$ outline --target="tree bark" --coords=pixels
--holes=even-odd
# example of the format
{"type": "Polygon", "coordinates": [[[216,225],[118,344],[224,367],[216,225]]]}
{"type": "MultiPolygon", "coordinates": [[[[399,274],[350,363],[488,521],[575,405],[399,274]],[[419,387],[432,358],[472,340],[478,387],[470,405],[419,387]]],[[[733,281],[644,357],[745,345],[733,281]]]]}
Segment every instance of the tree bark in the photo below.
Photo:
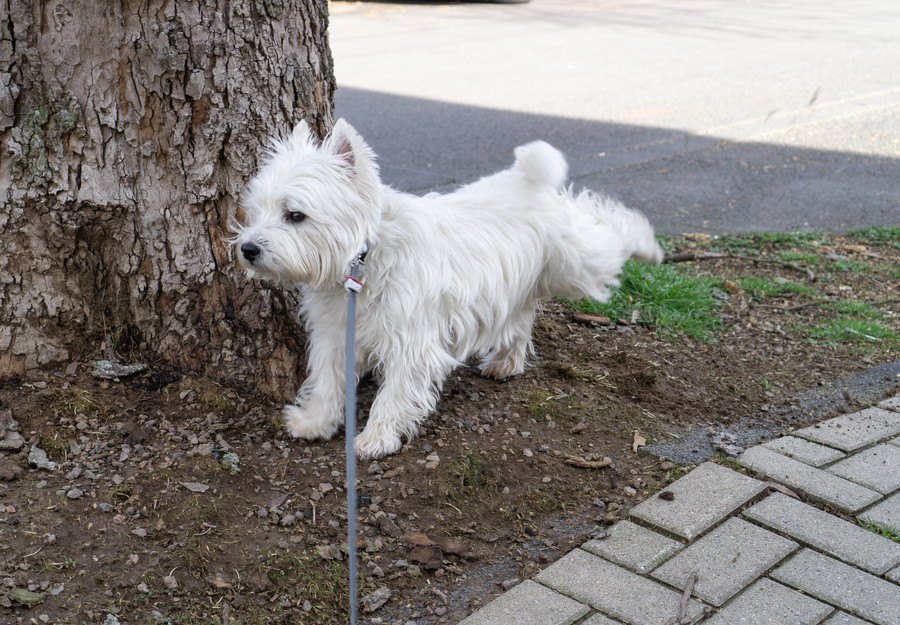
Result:
{"type": "Polygon", "coordinates": [[[321,136],[331,124],[334,81],[327,36],[326,0],[124,0],[105,2],[98,0],[0,1],[0,376],[20,375],[29,369],[95,354],[104,340],[123,352],[135,349],[185,368],[201,368],[257,384],[263,391],[282,396],[293,394],[303,354],[294,294],[247,280],[235,266],[227,240],[229,218],[235,214],[242,187],[255,168],[262,145],[304,117],[321,136]]]}

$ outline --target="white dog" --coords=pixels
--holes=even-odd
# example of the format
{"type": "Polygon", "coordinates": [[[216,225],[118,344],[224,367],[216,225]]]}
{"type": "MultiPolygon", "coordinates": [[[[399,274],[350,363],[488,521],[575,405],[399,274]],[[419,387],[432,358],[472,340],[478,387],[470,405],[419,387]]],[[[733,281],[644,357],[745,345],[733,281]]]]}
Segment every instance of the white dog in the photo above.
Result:
{"type": "Polygon", "coordinates": [[[244,200],[246,218],[235,239],[240,261],[252,276],[302,288],[302,314],[309,336],[308,376],[284,414],[287,429],[295,438],[331,438],[342,424],[347,293],[341,285],[351,262],[368,246],[357,316],[357,375],[373,370],[381,382],[364,430],[355,441],[361,458],[377,458],[399,451],[404,435],[408,440],[417,434],[419,424],[435,407],[443,382],[450,372],[473,355],[481,356],[481,373],[498,380],[521,373],[531,346],[531,330],[540,299],[552,296],[606,300],[625,261],[631,257],[658,264],[663,254],[645,217],[591,191],[575,195],[563,187],[568,168],[562,153],[540,140],[515,149],[515,165],[446,195],[411,196],[381,184],[373,152],[349,124],[340,119],[321,147],[302,121],[286,139],[275,142],[258,174],[251,181],[244,200]]]}

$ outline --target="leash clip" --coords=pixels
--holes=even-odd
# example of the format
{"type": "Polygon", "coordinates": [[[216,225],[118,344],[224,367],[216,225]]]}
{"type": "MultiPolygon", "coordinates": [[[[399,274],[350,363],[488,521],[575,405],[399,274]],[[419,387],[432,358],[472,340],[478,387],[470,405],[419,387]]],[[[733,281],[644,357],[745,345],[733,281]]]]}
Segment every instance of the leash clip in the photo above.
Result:
{"type": "Polygon", "coordinates": [[[366,243],[362,250],[350,264],[350,272],[341,283],[344,288],[349,292],[360,293],[364,284],[359,277],[364,266],[366,257],[368,252],[368,243],[366,243]]]}

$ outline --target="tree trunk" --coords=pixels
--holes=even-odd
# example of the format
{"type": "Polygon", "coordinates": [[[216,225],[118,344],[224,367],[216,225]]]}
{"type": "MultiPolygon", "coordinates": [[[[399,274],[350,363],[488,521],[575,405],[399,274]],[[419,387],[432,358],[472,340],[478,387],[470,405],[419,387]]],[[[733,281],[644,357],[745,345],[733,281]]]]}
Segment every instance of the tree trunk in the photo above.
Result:
{"type": "Polygon", "coordinates": [[[31,368],[66,361],[97,351],[104,339],[123,352],[133,348],[188,369],[202,368],[258,384],[262,390],[284,396],[292,394],[303,355],[294,294],[249,282],[237,269],[227,242],[229,217],[235,214],[242,187],[255,168],[261,145],[304,117],[322,135],[331,123],[334,80],[327,40],[326,0],[116,0],[0,0],[0,283],[0,376],[19,375],[31,368]]]}

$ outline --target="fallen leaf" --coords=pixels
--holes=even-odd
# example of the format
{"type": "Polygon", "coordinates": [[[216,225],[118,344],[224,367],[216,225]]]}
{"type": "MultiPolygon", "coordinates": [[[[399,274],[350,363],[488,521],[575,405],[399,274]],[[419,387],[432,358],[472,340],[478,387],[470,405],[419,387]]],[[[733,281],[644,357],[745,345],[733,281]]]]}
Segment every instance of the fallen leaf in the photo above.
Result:
{"type": "Polygon", "coordinates": [[[613,465],[613,461],[609,457],[605,457],[601,460],[597,461],[589,461],[579,457],[571,456],[567,456],[564,461],[567,464],[581,468],[596,469],[614,466],[613,465]]]}
{"type": "Polygon", "coordinates": [[[641,436],[636,429],[633,434],[633,441],[632,446],[633,452],[637,453],[640,447],[646,446],[647,441],[645,437],[641,436]]]}
{"type": "Polygon", "coordinates": [[[796,499],[801,500],[801,498],[796,492],[789,488],[780,484],[766,480],[765,484],[771,489],[796,499]]]}
{"type": "Polygon", "coordinates": [[[435,539],[435,543],[441,547],[445,553],[455,555],[466,558],[470,558],[472,554],[468,547],[460,541],[447,537],[440,537],[435,539]]]}
{"type": "Polygon", "coordinates": [[[207,577],[207,581],[215,587],[222,589],[231,588],[232,584],[230,580],[222,573],[216,573],[215,575],[211,575],[207,577]]]}
{"type": "Polygon", "coordinates": [[[12,601],[29,607],[42,603],[44,598],[43,594],[39,593],[31,592],[25,589],[19,588],[14,588],[6,593],[12,601]]]}
{"type": "Polygon", "coordinates": [[[401,537],[400,541],[405,544],[415,547],[422,546],[431,546],[436,544],[434,540],[430,539],[426,534],[417,531],[416,533],[408,534],[401,537]]]}
{"type": "Polygon", "coordinates": [[[209,489],[209,485],[195,482],[181,482],[180,484],[185,488],[192,492],[199,493],[205,493],[209,489]]]}
{"type": "Polygon", "coordinates": [[[441,567],[443,556],[443,552],[440,546],[434,544],[430,545],[424,545],[415,547],[408,555],[409,561],[421,564],[427,570],[435,570],[441,567]]]}

